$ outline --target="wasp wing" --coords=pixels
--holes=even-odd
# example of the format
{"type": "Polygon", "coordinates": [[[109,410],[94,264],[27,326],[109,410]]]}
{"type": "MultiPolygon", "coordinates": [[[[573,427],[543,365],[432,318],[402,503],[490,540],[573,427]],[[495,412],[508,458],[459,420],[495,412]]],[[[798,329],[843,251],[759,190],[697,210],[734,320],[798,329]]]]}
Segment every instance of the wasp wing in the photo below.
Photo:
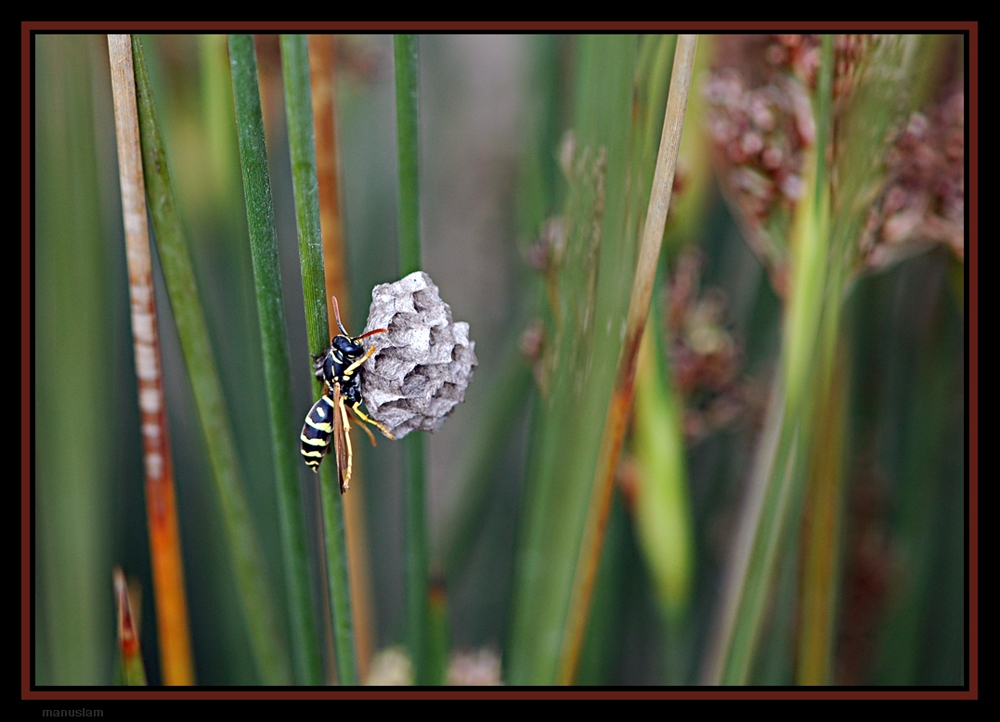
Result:
{"type": "Polygon", "coordinates": [[[334,409],[333,418],[333,436],[337,465],[337,472],[340,489],[342,494],[348,490],[352,472],[352,450],[350,438],[350,424],[347,412],[347,408],[341,395],[339,383],[333,383],[333,403],[334,409]]]}

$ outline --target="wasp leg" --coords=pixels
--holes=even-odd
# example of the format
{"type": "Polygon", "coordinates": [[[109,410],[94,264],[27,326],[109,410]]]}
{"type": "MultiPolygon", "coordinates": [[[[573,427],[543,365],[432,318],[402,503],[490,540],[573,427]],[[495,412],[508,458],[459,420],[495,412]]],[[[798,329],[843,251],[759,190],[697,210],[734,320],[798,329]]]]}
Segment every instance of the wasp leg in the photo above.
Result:
{"type": "Polygon", "coordinates": [[[357,368],[358,368],[367,361],[369,357],[375,352],[375,347],[373,344],[368,350],[364,356],[356,360],[344,370],[343,375],[345,378],[351,376],[357,368]]]}
{"type": "MultiPolygon", "coordinates": [[[[376,442],[374,436],[366,424],[362,423],[359,423],[359,426],[368,436],[372,446],[376,446],[376,442]]],[[[352,407],[351,412],[355,411],[352,407]]],[[[358,417],[359,422],[362,420],[358,417]]]]}
{"type": "Polygon", "coordinates": [[[386,429],[386,427],[363,412],[359,407],[361,402],[356,402],[351,408],[360,420],[377,428],[389,439],[395,439],[394,435],[386,429]]]}

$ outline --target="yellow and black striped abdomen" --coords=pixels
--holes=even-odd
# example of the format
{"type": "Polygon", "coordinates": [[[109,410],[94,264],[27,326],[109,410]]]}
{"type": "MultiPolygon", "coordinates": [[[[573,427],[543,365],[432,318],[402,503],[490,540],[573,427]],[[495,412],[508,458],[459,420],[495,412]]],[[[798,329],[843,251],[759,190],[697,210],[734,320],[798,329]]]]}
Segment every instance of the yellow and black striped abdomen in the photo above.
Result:
{"type": "Polygon", "coordinates": [[[301,445],[301,453],[306,464],[316,472],[329,449],[331,439],[334,429],[334,403],[325,393],[312,407],[307,415],[300,435],[301,445]]]}

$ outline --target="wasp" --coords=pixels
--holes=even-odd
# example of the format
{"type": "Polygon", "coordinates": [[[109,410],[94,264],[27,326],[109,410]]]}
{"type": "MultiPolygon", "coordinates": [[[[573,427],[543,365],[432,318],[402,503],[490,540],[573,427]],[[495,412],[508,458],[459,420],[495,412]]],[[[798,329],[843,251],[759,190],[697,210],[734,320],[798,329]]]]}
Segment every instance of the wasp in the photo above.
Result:
{"type": "Polygon", "coordinates": [[[365,424],[375,426],[389,439],[395,438],[382,424],[371,418],[359,408],[362,403],[361,382],[362,366],[375,351],[374,344],[366,351],[360,342],[367,337],[382,333],[388,333],[388,329],[375,329],[357,337],[351,337],[343,327],[336,298],[332,297],[336,321],[341,333],[332,338],[330,346],[320,354],[313,356],[314,375],[324,384],[324,393],[308,412],[300,435],[302,455],[306,464],[316,473],[329,450],[331,437],[334,445],[341,494],[348,489],[351,478],[353,455],[350,437],[350,415],[356,416],[374,446],[374,436],[365,424]]]}

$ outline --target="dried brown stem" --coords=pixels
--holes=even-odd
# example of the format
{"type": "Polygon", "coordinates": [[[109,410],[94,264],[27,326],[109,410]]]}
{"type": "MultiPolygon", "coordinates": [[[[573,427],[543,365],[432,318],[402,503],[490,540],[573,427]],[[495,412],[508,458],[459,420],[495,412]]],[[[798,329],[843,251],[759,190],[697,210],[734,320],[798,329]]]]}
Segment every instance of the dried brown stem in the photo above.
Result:
{"type": "Polygon", "coordinates": [[[143,444],[147,508],[163,680],[166,685],[192,685],[194,679],[179,533],[159,347],[148,228],[130,35],[109,35],[108,39],[129,281],[130,303],[143,444]]]}

